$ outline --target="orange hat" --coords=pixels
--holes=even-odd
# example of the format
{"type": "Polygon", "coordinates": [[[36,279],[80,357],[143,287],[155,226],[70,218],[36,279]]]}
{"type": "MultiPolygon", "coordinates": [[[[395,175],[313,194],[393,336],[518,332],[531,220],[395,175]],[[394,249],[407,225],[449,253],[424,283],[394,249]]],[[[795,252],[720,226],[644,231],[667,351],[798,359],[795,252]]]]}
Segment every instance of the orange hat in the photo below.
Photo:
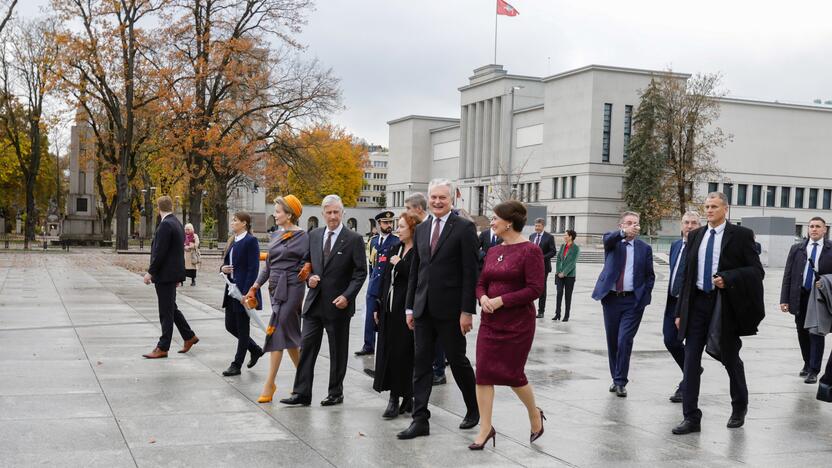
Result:
{"type": "Polygon", "coordinates": [[[296,196],[290,194],[283,197],[283,198],[286,203],[294,213],[298,217],[300,217],[302,213],[302,205],[300,201],[296,196]]]}

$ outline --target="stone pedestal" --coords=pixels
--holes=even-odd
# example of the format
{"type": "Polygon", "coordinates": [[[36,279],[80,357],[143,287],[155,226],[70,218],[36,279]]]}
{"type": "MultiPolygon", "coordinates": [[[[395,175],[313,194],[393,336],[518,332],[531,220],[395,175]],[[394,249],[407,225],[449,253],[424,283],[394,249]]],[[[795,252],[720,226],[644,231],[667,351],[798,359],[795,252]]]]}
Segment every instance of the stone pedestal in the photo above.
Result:
{"type": "Polygon", "coordinates": [[[103,238],[100,220],[97,211],[97,201],[94,182],[96,168],[94,150],[94,135],[92,129],[87,121],[86,113],[79,109],[76,113],[75,125],[71,128],[70,156],[69,167],[70,174],[68,195],[66,201],[66,207],[61,228],[61,240],[73,244],[101,244],[111,241],[103,238]]]}

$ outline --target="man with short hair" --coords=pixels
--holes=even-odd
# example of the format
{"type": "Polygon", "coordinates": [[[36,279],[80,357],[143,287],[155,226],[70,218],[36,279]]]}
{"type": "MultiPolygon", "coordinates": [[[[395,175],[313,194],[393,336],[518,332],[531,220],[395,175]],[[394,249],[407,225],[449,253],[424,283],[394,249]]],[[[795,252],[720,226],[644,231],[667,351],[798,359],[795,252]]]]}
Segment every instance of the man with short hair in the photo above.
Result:
{"type": "Polygon", "coordinates": [[[424,194],[420,192],[417,192],[412,194],[405,199],[405,206],[407,213],[417,217],[420,221],[424,221],[427,216],[427,200],[424,194]]]}
{"type": "Polygon", "coordinates": [[[554,237],[544,230],[545,220],[542,218],[536,218],[534,226],[535,232],[530,235],[529,240],[540,248],[543,252],[544,270],[545,274],[542,293],[538,300],[537,318],[544,318],[547,292],[548,276],[551,272],[551,260],[557,253],[554,237]]]}
{"type": "Polygon", "coordinates": [[[160,196],[157,201],[160,220],[152,241],[150,265],[144,277],[144,284],[154,284],[157,296],[162,334],[154,350],[142,356],[149,359],[166,358],[171,343],[174,324],[185,342],[179,353],[186,353],[199,341],[176,303],[176,286],[185,280],[184,245],[184,230],[182,224],[173,214],[173,202],[169,196],[160,196]]]}
{"type": "Polygon", "coordinates": [[[374,318],[374,314],[378,309],[379,302],[378,297],[384,268],[393,251],[399,246],[399,238],[393,234],[395,219],[394,212],[385,209],[374,217],[378,227],[378,234],[370,239],[370,270],[366,294],[364,340],[362,348],[354,354],[358,356],[373,355],[375,351],[375,343],[377,327],[374,318]]]}
{"type": "Polygon", "coordinates": [[[764,271],[754,247],[754,233],[750,229],[727,222],[728,199],[722,192],[711,192],[706,198],[704,206],[708,224],[690,233],[685,273],[677,309],[677,324],[680,340],[685,339],[683,407],[684,421],[671,430],[673,434],[686,434],[700,431],[701,411],[698,406],[702,352],[706,350],[723,364],[729,376],[732,412],[727,424],[727,428],[737,428],[744,425],[748,404],[748,393],[743,362],[738,355],[742,345],[741,336],[753,335],[765,314],[763,302],[763,285],[764,271]]]}
{"type": "Polygon", "coordinates": [[[608,391],[616,393],[618,397],[626,397],[630,358],[634,339],[640,324],[644,310],[651,301],[651,295],[655,280],[652,251],[649,245],[637,238],[640,231],[639,213],[627,211],[620,216],[618,230],[608,232],[602,237],[605,253],[604,266],[593,291],[592,298],[602,303],[607,343],[610,373],[613,381],[608,391]]]}
{"type": "MultiPolygon", "coordinates": [[[[663,326],[663,337],[665,346],[681,370],[684,371],[684,345],[678,337],[678,331],[675,324],[676,308],[684,277],[687,241],[690,232],[700,227],[699,213],[695,211],[688,211],[682,216],[681,229],[682,238],[675,241],[671,244],[669,253],[670,267],[670,274],[663,326]]],[[[669,398],[671,402],[682,403],[683,382],[680,382],[675,391],[669,398]]]]}
{"type": "Polygon", "coordinates": [[[827,227],[824,219],[816,216],[810,220],[808,228],[809,237],[801,242],[792,246],[787,256],[781,290],[780,303],[781,312],[793,314],[797,330],[798,340],[803,360],[803,367],[798,375],[805,378],[804,383],[811,384],[816,383],[822,362],[824,350],[825,338],[821,335],[810,334],[808,330],[804,328],[810,292],[816,280],[814,273],[821,258],[832,254],[832,242],[825,239],[827,227]]]}

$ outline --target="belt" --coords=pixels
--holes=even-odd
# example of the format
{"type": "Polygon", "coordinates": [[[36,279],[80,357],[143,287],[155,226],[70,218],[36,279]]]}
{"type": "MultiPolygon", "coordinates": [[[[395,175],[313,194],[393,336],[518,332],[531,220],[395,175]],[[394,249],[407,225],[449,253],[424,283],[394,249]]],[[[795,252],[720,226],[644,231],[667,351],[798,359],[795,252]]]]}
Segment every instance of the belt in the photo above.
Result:
{"type": "Polygon", "coordinates": [[[621,297],[626,297],[634,295],[634,291],[610,291],[609,294],[614,296],[621,297]]]}

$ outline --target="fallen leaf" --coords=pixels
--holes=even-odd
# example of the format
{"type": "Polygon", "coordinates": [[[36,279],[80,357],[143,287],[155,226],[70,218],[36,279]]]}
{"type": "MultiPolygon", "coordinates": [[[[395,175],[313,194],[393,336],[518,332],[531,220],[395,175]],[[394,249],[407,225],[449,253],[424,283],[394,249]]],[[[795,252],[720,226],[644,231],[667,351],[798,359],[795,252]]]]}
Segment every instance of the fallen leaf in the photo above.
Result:
{"type": "Polygon", "coordinates": [[[152,437],[150,437],[148,442],[151,444],[155,444],[156,443],[156,439],[152,437]]]}

